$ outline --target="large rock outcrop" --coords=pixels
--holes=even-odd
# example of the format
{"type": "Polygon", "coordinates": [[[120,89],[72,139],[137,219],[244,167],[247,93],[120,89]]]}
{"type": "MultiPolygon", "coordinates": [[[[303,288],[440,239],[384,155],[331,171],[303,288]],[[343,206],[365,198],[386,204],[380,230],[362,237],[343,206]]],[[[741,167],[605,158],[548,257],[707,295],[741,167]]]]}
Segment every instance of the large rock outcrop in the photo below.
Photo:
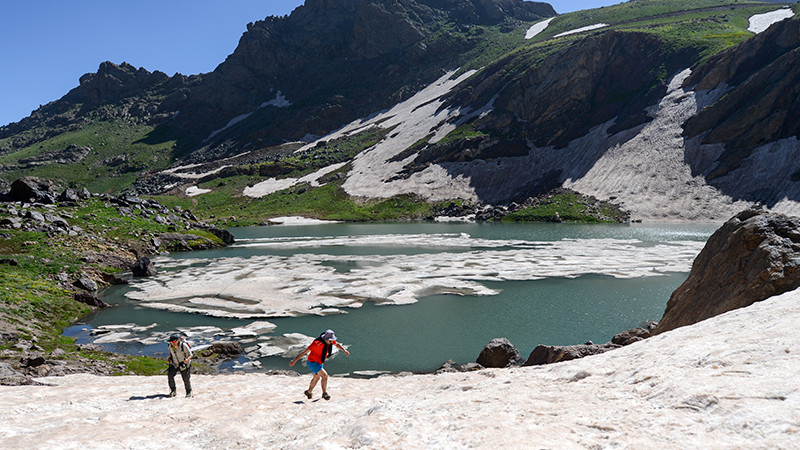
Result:
{"type": "Polygon", "coordinates": [[[800,134],[800,71],[796,70],[800,62],[800,18],[777,23],[761,34],[714,56],[701,66],[686,80],[685,85],[694,86],[696,90],[714,89],[719,86],[733,86],[727,94],[688,120],[685,129],[685,136],[692,137],[702,135],[702,141],[707,144],[720,143],[725,144],[726,150],[720,157],[718,163],[710,168],[696,167],[695,171],[704,173],[710,180],[721,177],[738,167],[758,146],[800,134]]]}
{"type": "Polygon", "coordinates": [[[747,306],[775,295],[790,291],[800,286],[800,218],[751,210],[740,213],[727,222],[713,234],[695,260],[688,279],[674,292],[669,300],[663,317],[652,333],[656,334],[695,323],[731,310],[747,306]]]}
{"type": "Polygon", "coordinates": [[[478,129],[494,130],[496,135],[504,136],[513,129],[515,138],[529,139],[538,147],[552,146],[559,148],[566,146],[570,141],[584,135],[592,128],[617,118],[611,133],[634,127],[650,120],[646,109],[659,101],[667,91],[667,81],[661,72],[674,73],[695,63],[698,53],[688,50],[669,52],[658,39],[646,33],[610,31],[582,38],[578,44],[554,51],[538,64],[530,66],[525,52],[520,52],[490,65],[468,82],[467,87],[452,95],[452,105],[469,105],[479,109],[495,97],[492,114],[486,115],[477,124],[478,129]],[[508,69],[517,64],[526,66],[526,70],[509,82],[508,69]]]}
{"type": "Polygon", "coordinates": [[[11,185],[8,197],[11,201],[28,202],[36,202],[49,204],[55,202],[56,194],[54,183],[49,180],[40,179],[35,177],[23,177],[14,181],[11,185]]]}

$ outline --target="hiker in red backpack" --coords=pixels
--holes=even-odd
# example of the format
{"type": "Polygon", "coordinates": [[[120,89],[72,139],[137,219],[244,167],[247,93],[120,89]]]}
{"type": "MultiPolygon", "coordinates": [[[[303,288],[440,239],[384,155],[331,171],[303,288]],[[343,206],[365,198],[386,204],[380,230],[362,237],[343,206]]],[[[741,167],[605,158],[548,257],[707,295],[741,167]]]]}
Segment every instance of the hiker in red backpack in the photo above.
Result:
{"type": "Polygon", "coordinates": [[[349,356],[351,354],[338,343],[333,330],[328,329],[317,338],[300,354],[289,363],[290,367],[292,366],[304,356],[308,354],[308,359],[306,364],[314,375],[310,383],[309,387],[304,393],[308,399],[312,399],[312,392],[319,380],[321,379],[322,393],[322,398],[326,400],[330,400],[330,396],[327,392],[327,383],[328,375],[323,366],[325,359],[332,354],[332,348],[335,346],[349,356]]]}
{"type": "Polygon", "coordinates": [[[174,334],[169,337],[168,342],[169,355],[168,362],[168,385],[170,389],[169,397],[176,397],[176,391],[175,376],[180,371],[186,392],[186,397],[192,397],[192,390],[190,381],[192,352],[189,344],[185,341],[181,335],[174,334]]]}

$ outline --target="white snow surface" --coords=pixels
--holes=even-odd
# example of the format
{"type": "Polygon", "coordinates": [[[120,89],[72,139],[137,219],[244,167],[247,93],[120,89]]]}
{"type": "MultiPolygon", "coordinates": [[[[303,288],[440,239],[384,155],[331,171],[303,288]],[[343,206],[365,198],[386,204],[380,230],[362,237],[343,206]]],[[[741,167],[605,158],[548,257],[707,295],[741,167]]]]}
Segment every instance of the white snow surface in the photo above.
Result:
{"type": "Polygon", "coordinates": [[[246,187],[243,191],[243,195],[250,197],[257,198],[303,183],[309,183],[312,187],[316,187],[320,186],[319,182],[319,178],[344,166],[347,163],[338,163],[323,168],[315,172],[299,178],[283,178],[281,179],[271,178],[256,184],[251,187],[246,187]]]}
{"type": "Polygon", "coordinates": [[[190,186],[185,190],[185,194],[189,197],[191,197],[208,193],[212,192],[212,190],[211,189],[207,189],[201,188],[197,186],[190,186]]]}
{"type": "Polygon", "coordinates": [[[553,36],[555,38],[571,35],[602,28],[609,26],[608,24],[604,23],[595,24],[579,28],[567,31],[553,36]]]}
{"type": "MultiPolygon", "coordinates": [[[[331,401],[321,400],[318,385],[311,401],[302,396],[311,376],[301,367],[302,377],[253,373],[192,377],[195,397],[183,398],[179,379],[179,398],[166,398],[166,376],[103,377],[85,374],[38,379],[47,386],[0,386],[0,448],[128,449],[334,449],[357,448],[382,449],[549,448],[568,449],[599,448],[745,448],[750,449],[797,448],[800,431],[800,335],[795,327],[800,317],[800,292],[794,291],[603,354],[546,366],[429,375],[383,376],[372,379],[331,377],[328,384],[331,401]]],[[[350,342],[350,353],[358,352],[358,342],[350,342]]],[[[293,338],[300,345],[302,336],[293,338]]]]}
{"type": "Polygon", "coordinates": [[[204,177],[218,172],[229,166],[223,165],[212,170],[204,172],[187,172],[187,170],[193,169],[197,167],[201,167],[203,165],[195,164],[187,165],[173,168],[162,171],[162,173],[170,174],[179,178],[186,179],[199,179],[204,177]]]}
{"type": "Polygon", "coordinates": [[[766,13],[754,15],[749,18],[749,22],[748,31],[758,34],[764,31],[773,24],[792,17],[794,16],[794,12],[790,7],[785,7],[780,9],[766,13]]]}
{"type": "Polygon", "coordinates": [[[528,29],[525,36],[525,40],[531,39],[542,32],[548,27],[550,23],[555,17],[546,19],[535,24],[528,29]]]}

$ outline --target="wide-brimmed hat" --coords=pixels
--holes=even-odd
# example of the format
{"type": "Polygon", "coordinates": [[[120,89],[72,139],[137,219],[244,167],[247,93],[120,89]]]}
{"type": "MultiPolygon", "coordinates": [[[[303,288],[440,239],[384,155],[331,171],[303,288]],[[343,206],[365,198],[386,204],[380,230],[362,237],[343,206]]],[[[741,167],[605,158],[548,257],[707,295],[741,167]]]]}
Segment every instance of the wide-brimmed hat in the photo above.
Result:
{"type": "Polygon", "coordinates": [[[177,334],[172,334],[174,335],[170,335],[168,339],[168,342],[173,342],[181,340],[181,336],[177,334]]]}
{"type": "Polygon", "coordinates": [[[320,337],[321,339],[326,340],[337,340],[333,330],[329,329],[328,328],[320,337]]]}

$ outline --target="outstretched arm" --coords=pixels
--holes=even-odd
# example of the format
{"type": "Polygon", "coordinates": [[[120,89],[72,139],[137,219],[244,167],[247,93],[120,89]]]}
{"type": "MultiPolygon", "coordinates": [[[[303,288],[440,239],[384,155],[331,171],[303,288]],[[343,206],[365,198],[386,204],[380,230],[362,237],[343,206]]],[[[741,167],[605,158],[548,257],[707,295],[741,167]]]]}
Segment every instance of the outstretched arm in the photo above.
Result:
{"type": "Polygon", "coordinates": [[[310,348],[306,348],[302,353],[297,356],[289,363],[290,367],[291,367],[299,360],[304,356],[310,352],[310,348]]]}
{"type": "Polygon", "coordinates": [[[350,355],[349,351],[347,350],[341,345],[337,342],[335,345],[338,349],[342,351],[348,356],[350,355]]]}

